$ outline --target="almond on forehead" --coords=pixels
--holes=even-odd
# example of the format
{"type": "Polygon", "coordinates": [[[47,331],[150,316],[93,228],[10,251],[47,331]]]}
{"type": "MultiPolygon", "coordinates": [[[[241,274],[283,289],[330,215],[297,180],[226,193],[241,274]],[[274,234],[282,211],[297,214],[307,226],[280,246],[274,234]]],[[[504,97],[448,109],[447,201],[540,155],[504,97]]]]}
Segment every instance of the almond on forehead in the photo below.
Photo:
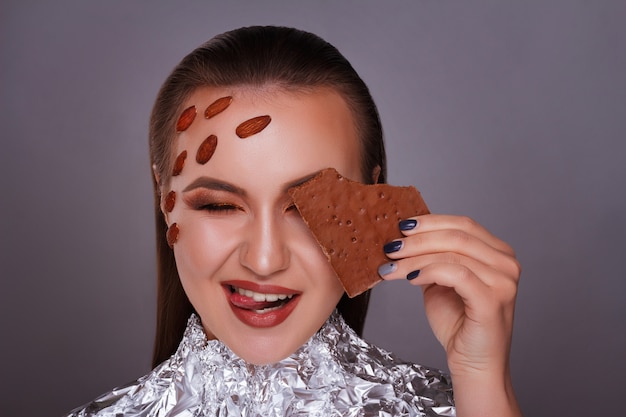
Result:
{"type": "Polygon", "coordinates": [[[184,110],[180,116],[177,122],[176,127],[176,132],[180,133],[188,129],[194,120],[197,112],[196,107],[192,105],[184,110]]]}
{"type": "Polygon", "coordinates": [[[383,184],[367,185],[344,178],[335,169],[329,168],[322,171],[312,179],[288,190],[302,217],[327,257],[348,295],[354,297],[369,289],[382,280],[378,274],[378,267],[389,260],[383,252],[383,244],[403,236],[398,227],[398,222],[406,218],[430,213],[419,192],[413,187],[400,187],[383,184]]]}
{"type": "Polygon", "coordinates": [[[216,135],[211,134],[202,142],[197,151],[196,160],[198,163],[203,165],[207,163],[213,155],[216,149],[218,140],[216,135]]]}
{"type": "Polygon", "coordinates": [[[258,116],[251,119],[245,121],[238,125],[236,129],[236,133],[239,138],[243,139],[256,134],[260,132],[268,126],[271,121],[271,117],[268,115],[264,115],[262,116],[258,116]]]}
{"type": "Polygon", "coordinates": [[[229,107],[233,100],[233,96],[223,97],[218,99],[209,105],[206,109],[204,114],[206,119],[209,119],[224,111],[225,109],[229,107]]]}

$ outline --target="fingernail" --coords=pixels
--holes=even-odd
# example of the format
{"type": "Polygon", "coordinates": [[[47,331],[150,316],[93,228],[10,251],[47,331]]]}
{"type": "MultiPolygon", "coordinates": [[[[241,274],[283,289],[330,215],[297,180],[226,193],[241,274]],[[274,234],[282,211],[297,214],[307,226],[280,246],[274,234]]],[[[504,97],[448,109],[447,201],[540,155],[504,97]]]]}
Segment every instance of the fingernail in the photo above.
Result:
{"type": "Polygon", "coordinates": [[[413,219],[407,219],[399,222],[399,229],[402,231],[407,231],[412,230],[417,226],[418,222],[417,220],[413,219]]]}
{"type": "Polygon", "coordinates": [[[389,262],[391,263],[386,263],[382,265],[378,268],[378,272],[381,277],[389,274],[397,270],[397,264],[393,262],[389,262]]]}
{"type": "Polygon", "coordinates": [[[415,270],[406,275],[406,279],[410,281],[418,277],[420,273],[420,270],[415,270]]]}
{"type": "Polygon", "coordinates": [[[396,240],[385,244],[383,248],[385,253],[391,253],[399,251],[402,247],[403,245],[403,241],[401,240],[396,240]]]}

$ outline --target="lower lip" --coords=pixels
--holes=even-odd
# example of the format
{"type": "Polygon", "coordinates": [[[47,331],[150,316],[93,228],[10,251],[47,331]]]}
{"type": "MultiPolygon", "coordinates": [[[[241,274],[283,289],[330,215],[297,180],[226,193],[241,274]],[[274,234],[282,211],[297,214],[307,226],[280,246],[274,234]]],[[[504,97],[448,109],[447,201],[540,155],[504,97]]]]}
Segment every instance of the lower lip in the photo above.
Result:
{"type": "Polygon", "coordinates": [[[237,318],[246,325],[257,328],[267,328],[279,325],[287,319],[299,302],[299,295],[295,295],[291,300],[277,309],[264,313],[259,313],[253,310],[244,309],[236,306],[230,301],[230,289],[226,288],[227,296],[231,308],[237,318]]]}

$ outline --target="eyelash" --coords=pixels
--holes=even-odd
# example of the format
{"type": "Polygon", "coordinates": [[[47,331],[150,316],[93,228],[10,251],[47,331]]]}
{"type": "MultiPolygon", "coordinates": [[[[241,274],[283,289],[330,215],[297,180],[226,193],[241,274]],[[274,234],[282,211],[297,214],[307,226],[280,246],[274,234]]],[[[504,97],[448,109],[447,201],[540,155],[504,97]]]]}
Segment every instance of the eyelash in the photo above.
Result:
{"type": "MultiPolygon", "coordinates": [[[[187,199],[187,204],[192,208],[199,211],[205,211],[211,213],[221,214],[225,214],[243,209],[239,206],[233,203],[224,202],[208,202],[203,198],[199,196],[192,196],[187,199]]],[[[284,213],[288,212],[295,211],[297,212],[297,208],[293,202],[284,208],[284,213]]]]}
{"type": "MultiPolygon", "coordinates": [[[[213,203],[211,204],[207,204],[200,207],[197,209],[216,213],[224,213],[238,210],[240,208],[232,204],[224,203],[213,203]]],[[[285,208],[285,212],[297,210],[295,204],[291,204],[285,208]]]]}
{"type": "Polygon", "coordinates": [[[227,212],[234,211],[239,209],[239,207],[235,205],[226,203],[213,203],[209,204],[206,204],[199,207],[197,209],[211,212],[227,212]]]}

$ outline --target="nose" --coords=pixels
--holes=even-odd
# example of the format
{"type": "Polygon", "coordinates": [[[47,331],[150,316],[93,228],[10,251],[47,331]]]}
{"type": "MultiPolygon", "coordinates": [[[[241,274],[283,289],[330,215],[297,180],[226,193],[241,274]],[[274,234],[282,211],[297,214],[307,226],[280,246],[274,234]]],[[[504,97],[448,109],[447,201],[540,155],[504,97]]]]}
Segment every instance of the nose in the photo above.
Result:
{"type": "Polygon", "coordinates": [[[269,277],[273,274],[287,269],[290,261],[290,253],[288,249],[286,224],[285,226],[282,220],[278,218],[271,213],[264,213],[251,220],[246,232],[245,237],[240,253],[240,263],[259,277],[269,277]]]}

